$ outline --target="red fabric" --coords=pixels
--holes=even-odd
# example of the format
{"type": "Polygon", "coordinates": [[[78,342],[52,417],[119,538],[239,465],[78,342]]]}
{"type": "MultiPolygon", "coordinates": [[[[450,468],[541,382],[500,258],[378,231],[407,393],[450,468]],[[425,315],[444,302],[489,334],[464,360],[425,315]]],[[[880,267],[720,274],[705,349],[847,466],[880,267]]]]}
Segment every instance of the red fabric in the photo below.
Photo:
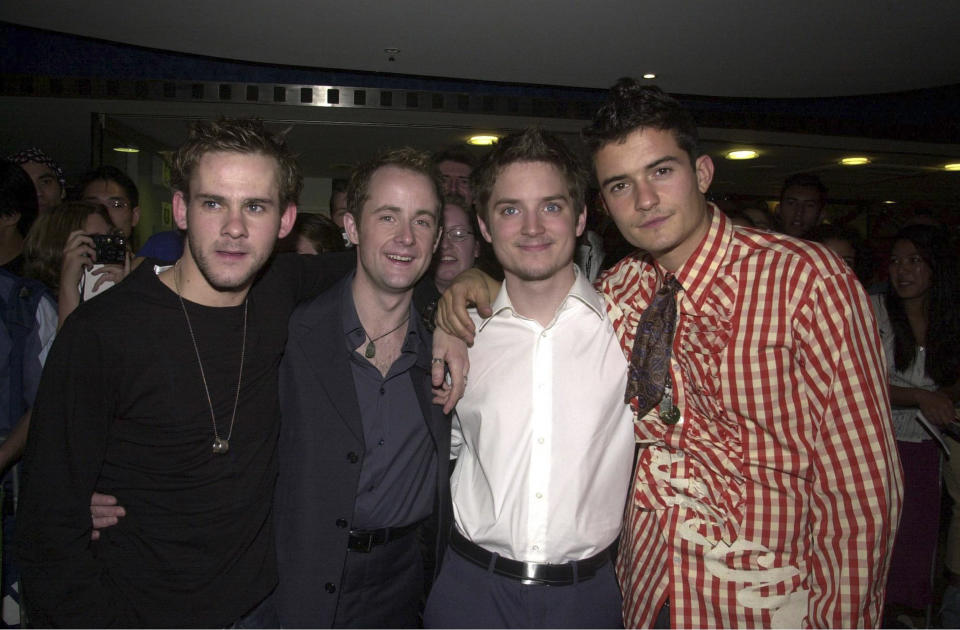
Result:
{"type": "MultiPolygon", "coordinates": [[[[883,592],[902,496],[901,470],[892,433],[884,361],[874,318],[864,291],[844,262],[821,246],[777,234],[734,227],[715,209],[707,237],[676,275],[685,289],[677,295],[678,317],[671,364],[674,396],[683,415],[680,424],[668,426],[658,420],[656,408],[635,423],[635,435],[641,446],[617,569],[624,592],[624,620],[627,627],[651,625],[664,601],[670,599],[671,627],[869,627],[879,623],[883,592]]],[[[660,286],[664,271],[640,255],[626,258],[598,281],[625,353],[631,348],[639,316],[660,286]]]]}

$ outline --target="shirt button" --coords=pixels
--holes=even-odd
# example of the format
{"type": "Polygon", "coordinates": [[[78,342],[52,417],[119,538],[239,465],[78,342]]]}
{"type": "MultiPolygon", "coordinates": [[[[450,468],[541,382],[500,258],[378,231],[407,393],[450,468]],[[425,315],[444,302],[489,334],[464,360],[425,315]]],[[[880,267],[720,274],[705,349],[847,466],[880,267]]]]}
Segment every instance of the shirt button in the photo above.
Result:
{"type": "Polygon", "coordinates": [[[348,524],[346,520],[347,519],[339,518],[341,519],[337,519],[335,525],[339,528],[346,528],[348,524]]]}
{"type": "Polygon", "coordinates": [[[347,460],[351,463],[357,463],[359,459],[357,453],[351,451],[347,455],[347,460]]]}
{"type": "Polygon", "coordinates": [[[531,547],[532,551],[538,551],[540,550],[539,546],[535,545],[531,547]]]}
{"type": "Polygon", "coordinates": [[[329,582],[325,584],[324,588],[327,593],[334,593],[336,590],[336,585],[332,583],[329,582]]]}
{"type": "Polygon", "coordinates": [[[384,439],[380,439],[378,442],[378,446],[383,446],[385,442],[384,439]]]}
{"type": "Polygon", "coordinates": [[[545,440],[543,437],[539,437],[537,441],[538,444],[544,444],[545,440]]]}
{"type": "Polygon", "coordinates": [[[380,395],[384,395],[385,393],[385,388],[381,387],[379,390],[380,395]]]}
{"type": "Polygon", "coordinates": [[[538,492],[535,495],[537,499],[542,499],[543,497],[542,493],[538,492]]]}

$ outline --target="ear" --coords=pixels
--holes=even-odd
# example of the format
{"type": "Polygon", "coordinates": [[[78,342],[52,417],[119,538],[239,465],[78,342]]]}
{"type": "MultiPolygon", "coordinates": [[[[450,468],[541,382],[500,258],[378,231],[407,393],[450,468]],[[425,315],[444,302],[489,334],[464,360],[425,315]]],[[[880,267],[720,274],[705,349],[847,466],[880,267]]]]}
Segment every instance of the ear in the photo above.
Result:
{"type": "Polygon", "coordinates": [[[182,191],[176,191],[173,196],[172,202],[173,208],[173,215],[174,221],[177,227],[182,230],[188,230],[187,211],[187,202],[182,191]]]}
{"type": "Polygon", "coordinates": [[[486,224],[484,220],[478,216],[477,218],[480,231],[483,237],[487,242],[492,244],[492,239],[488,230],[486,224]]]}
{"type": "Polygon", "coordinates": [[[582,235],[585,229],[586,224],[587,210],[586,205],[584,205],[579,214],[576,221],[576,236],[578,237],[582,235]]]}
{"type": "Polygon", "coordinates": [[[710,156],[705,154],[699,157],[695,163],[698,186],[700,193],[706,193],[712,181],[714,173],[714,165],[710,156]]]}
{"type": "Polygon", "coordinates": [[[293,203],[289,203],[281,216],[280,227],[278,235],[278,239],[287,236],[293,228],[297,214],[297,206],[293,203]]]}
{"type": "Polygon", "coordinates": [[[348,239],[353,245],[359,245],[359,228],[354,216],[351,212],[348,212],[343,215],[344,229],[348,239]]]}
{"type": "Polygon", "coordinates": [[[131,228],[136,226],[139,222],[140,218],[140,210],[139,206],[131,209],[131,228]]]}

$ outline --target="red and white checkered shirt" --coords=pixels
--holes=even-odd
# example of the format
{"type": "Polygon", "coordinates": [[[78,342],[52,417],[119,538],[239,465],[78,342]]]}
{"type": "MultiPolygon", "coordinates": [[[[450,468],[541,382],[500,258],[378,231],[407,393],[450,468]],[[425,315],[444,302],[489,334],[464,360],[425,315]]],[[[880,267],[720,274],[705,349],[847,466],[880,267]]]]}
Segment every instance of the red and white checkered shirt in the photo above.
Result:
{"type": "MultiPolygon", "coordinates": [[[[655,409],[635,422],[635,435],[641,446],[617,567],[624,593],[625,626],[650,626],[667,598],[670,602],[671,627],[869,627],[879,623],[890,556],[901,506],[902,475],[893,435],[884,361],[873,313],[862,287],[842,260],[821,246],[777,234],[735,227],[715,208],[705,241],[675,275],[684,288],[677,296],[678,316],[671,360],[673,396],[683,416],[673,427],[661,422],[655,409]]],[[[611,318],[628,357],[640,315],[662,283],[664,270],[638,254],[622,261],[599,280],[611,318]]]]}

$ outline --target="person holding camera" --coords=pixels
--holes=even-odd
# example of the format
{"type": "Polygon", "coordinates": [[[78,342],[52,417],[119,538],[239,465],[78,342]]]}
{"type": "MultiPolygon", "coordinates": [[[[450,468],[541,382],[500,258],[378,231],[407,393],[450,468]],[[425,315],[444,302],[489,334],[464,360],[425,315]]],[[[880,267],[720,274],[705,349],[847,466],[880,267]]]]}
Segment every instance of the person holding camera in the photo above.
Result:
{"type": "Polygon", "coordinates": [[[109,214],[101,205],[78,201],[63,203],[57,210],[40,216],[27,235],[24,247],[25,260],[24,275],[42,281],[58,301],[59,326],[63,324],[68,315],[82,302],[84,293],[90,296],[122,280],[130,271],[130,257],[125,248],[125,240],[118,234],[109,214]]]}

